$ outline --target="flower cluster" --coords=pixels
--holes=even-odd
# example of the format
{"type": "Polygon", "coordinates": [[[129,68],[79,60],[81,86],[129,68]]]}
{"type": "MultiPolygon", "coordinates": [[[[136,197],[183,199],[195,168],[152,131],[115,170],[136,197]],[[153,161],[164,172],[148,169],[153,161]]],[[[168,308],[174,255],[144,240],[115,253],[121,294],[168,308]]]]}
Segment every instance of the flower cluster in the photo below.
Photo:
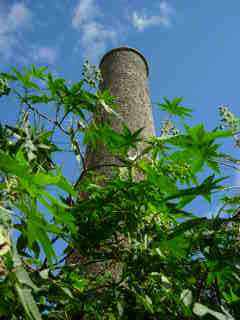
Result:
{"type": "Polygon", "coordinates": [[[220,106],[219,107],[219,112],[221,119],[221,129],[225,129],[226,128],[232,130],[236,130],[239,128],[240,124],[239,119],[231,112],[227,106],[222,105],[220,106]]]}
{"type": "Polygon", "coordinates": [[[220,122],[221,121],[220,129],[226,129],[234,131],[235,133],[234,140],[235,138],[235,145],[236,147],[240,147],[240,135],[237,133],[240,129],[240,119],[235,116],[228,108],[227,106],[221,105],[219,108],[219,113],[221,118],[220,122]]]}
{"type": "Polygon", "coordinates": [[[84,63],[83,68],[82,75],[85,81],[91,86],[95,88],[96,87],[98,82],[102,80],[102,77],[100,69],[96,66],[91,64],[90,63],[88,60],[84,63]]]}
{"type": "Polygon", "coordinates": [[[8,95],[10,93],[10,89],[6,80],[5,79],[1,79],[0,77],[0,97],[6,95],[8,95]]]}
{"type": "Polygon", "coordinates": [[[162,127],[160,132],[160,136],[161,138],[165,138],[169,136],[173,136],[179,134],[179,131],[175,126],[170,120],[167,120],[162,122],[162,127]]]}
{"type": "Polygon", "coordinates": [[[191,167],[189,164],[182,162],[183,163],[178,163],[168,164],[166,167],[166,173],[171,176],[174,180],[181,180],[185,179],[191,175],[191,167]]]}

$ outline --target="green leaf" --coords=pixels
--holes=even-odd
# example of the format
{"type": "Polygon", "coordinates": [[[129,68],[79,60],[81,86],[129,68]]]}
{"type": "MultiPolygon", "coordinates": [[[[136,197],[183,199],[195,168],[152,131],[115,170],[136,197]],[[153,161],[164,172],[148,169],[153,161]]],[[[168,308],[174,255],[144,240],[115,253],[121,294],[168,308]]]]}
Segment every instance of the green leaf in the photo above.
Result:
{"type": "Polygon", "coordinates": [[[152,314],[153,313],[154,313],[153,303],[152,302],[151,298],[147,295],[143,296],[141,295],[137,295],[137,300],[138,300],[140,304],[142,304],[145,309],[152,314]]]}
{"type": "Polygon", "coordinates": [[[17,77],[12,75],[8,73],[2,73],[1,71],[0,76],[0,77],[6,80],[10,81],[14,81],[18,80],[17,77]]]}
{"type": "Polygon", "coordinates": [[[172,256],[176,257],[177,259],[182,258],[186,256],[187,250],[189,247],[189,242],[188,240],[184,238],[184,236],[179,233],[175,232],[166,240],[164,240],[160,241],[160,248],[163,249],[167,250],[171,255],[172,256]]]}
{"type": "Polygon", "coordinates": [[[22,177],[29,177],[29,176],[26,171],[26,167],[22,165],[15,160],[6,153],[0,150],[0,169],[2,172],[10,174],[15,175],[22,177]]]}
{"type": "Polygon", "coordinates": [[[13,245],[12,256],[15,269],[15,274],[19,284],[27,286],[35,291],[38,291],[38,289],[31,279],[28,273],[24,268],[21,261],[20,257],[18,253],[15,245],[13,245]]]}
{"type": "Polygon", "coordinates": [[[180,299],[183,303],[186,306],[190,306],[192,304],[193,298],[192,291],[188,289],[184,289],[181,294],[180,299]]]}
{"type": "Polygon", "coordinates": [[[31,89],[35,89],[35,90],[39,91],[42,89],[37,84],[32,81],[31,80],[31,70],[25,73],[26,74],[21,74],[16,68],[12,68],[13,72],[14,72],[16,77],[22,84],[24,88],[31,89]]]}
{"type": "Polygon", "coordinates": [[[183,99],[181,98],[176,98],[171,101],[166,98],[162,98],[164,99],[164,103],[157,103],[157,107],[158,106],[164,111],[170,114],[171,115],[182,117],[182,118],[187,117],[191,117],[192,110],[188,108],[184,107],[180,105],[183,99]]]}
{"type": "Polygon", "coordinates": [[[16,284],[15,288],[21,302],[28,317],[32,320],[42,320],[42,318],[36,303],[33,297],[30,289],[23,287],[20,285],[16,284]]]}
{"type": "Polygon", "coordinates": [[[36,216],[31,216],[29,220],[28,219],[27,229],[28,231],[27,235],[30,242],[31,244],[35,241],[39,241],[42,246],[43,249],[50,266],[53,266],[53,260],[57,262],[57,258],[54,250],[48,235],[46,231],[47,231],[46,224],[42,218],[38,217],[35,215],[36,216]]]}
{"type": "Polygon", "coordinates": [[[195,303],[193,309],[193,313],[196,314],[196,315],[201,317],[206,315],[207,314],[209,309],[205,306],[199,303],[195,303]]]}
{"type": "Polygon", "coordinates": [[[45,71],[49,70],[45,67],[39,67],[37,68],[36,66],[32,65],[31,69],[28,72],[34,77],[39,79],[44,80],[47,78],[47,73],[45,71]]]}
{"type": "Polygon", "coordinates": [[[83,292],[87,286],[89,282],[87,279],[82,278],[82,280],[80,277],[79,279],[75,279],[75,281],[73,283],[73,287],[79,291],[79,292],[83,292]]]}
{"type": "Polygon", "coordinates": [[[117,308],[119,316],[122,317],[124,312],[123,304],[122,303],[118,301],[117,304],[117,308]]]}
{"type": "Polygon", "coordinates": [[[72,299],[74,298],[72,294],[72,293],[69,288],[65,287],[61,287],[61,289],[66,295],[72,299]]]}
{"type": "Polygon", "coordinates": [[[211,314],[215,319],[222,320],[234,320],[234,318],[228,313],[224,313],[224,314],[213,310],[199,303],[195,303],[193,309],[193,313],[201,317],[206,316],[204,315],[211,314]]]}
{"type": "Polygon", "coordinates": [[[17,278],[20,284],[27,285],[27,286],[35,291],[38,291],[38,289],[36,285],[33,282],[29,276],[29,275],[25,269],[24,269],[22,265],[21,266],[17,266],[16,269],[15,273],[17,278]]]}
{"type": "Polygon", "coordinates": [[[5,208],[1,206],[0,207],[0,225],[2,226],[6,229],[8,229],[9,228],[11,223],[12,211],[5,208]]]}
{"type": "Polygon", "coordinates": [[[211,175],[204,180],[201,185],[192,188],[186,189],[181,190],[175,194],[168,196],[162,201],[165,202],[169,200],[175,199],[183,197],[189,197],[188,199],[191,199],[189,196],[193,196],[196,197],[199,195],[201,195],[205,197],[211,197],[213,191],[219,190],[222,189],[222,186],[217,184],[220,182],[226,179],[226,177],[224,177],[214,180],[215,175],[211,175]]]}
{"type": "MultiPolygon", "coordinates": [[[[205,226],[209,223],[208,222],[207,218],[197,218],[196,216],[196,218],[189,220],[185,221],[181,223],[176,227],[175,227],[174,231],[172,231],[169,235],[169,239],[173,239],[173,238],[177,237],[187,231],[188,231],[192,229],[197,228],[204,226],[205,226]]],[[[179,238],[175,238],[177,239],[179,238]]]]}
{"type": "Polygon", "coordinates": [[[27,101],[31,104],[46,104],[53,100],[53,98],[44,94],[40,96],[34,95],[28,95],[27,97],[27,101]]]}
{"type": "Polygon", "coordinates": [[[41,271],[40,270],[39,274],[42,279],[47,280],[49,277],[49,269],[45,269],[41,271]]]}
{"type": "Polygon", "coordinates": [[[12,255],[14,266],[15,273],[17,281],[15,285],[15,288],[21,302],[26,313],[30,319],[35,320],[41,320],[42,318],[36,303],[32,295],[32,291],[38,291],[38,289],[29,276],[27,272],[24,268],[22,264],[21,260],[17,252],[15,245],[13,247],[13,255],[12,255]]]}

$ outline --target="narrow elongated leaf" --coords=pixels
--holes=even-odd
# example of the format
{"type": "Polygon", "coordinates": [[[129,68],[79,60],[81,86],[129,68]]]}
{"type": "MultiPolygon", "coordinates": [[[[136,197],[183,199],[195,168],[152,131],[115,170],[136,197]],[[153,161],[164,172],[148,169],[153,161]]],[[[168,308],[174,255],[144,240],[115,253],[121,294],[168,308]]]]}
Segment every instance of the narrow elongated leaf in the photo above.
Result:
{"type": "Polygon", "coordinates": [[[234,320],[234,318],[230,315],[225,313],[225,314],[215,311],[199,303],[195,303],[193,309],[193,313],[201,317],[207,315],[207,314],[211,314],[215,319],[222,320],[234,320]]]}
{"type": "Polygon", "coordinates": [[[31,291],[32,290],[25,287],[19,286],[21,285],[16,284],[16,291],[22,304],[27,315],[31,320],[42,320],[42,318],[36,303],[32,295],[31,291]]]}
{"type": "Polygon", "coordinates": [[[187,289],[186,289],[184,290],[183,290],[181,294],[180,299],[183,303],[184,305],[189,306],[192,304],[193,296],[191,290],[187,289]]]}

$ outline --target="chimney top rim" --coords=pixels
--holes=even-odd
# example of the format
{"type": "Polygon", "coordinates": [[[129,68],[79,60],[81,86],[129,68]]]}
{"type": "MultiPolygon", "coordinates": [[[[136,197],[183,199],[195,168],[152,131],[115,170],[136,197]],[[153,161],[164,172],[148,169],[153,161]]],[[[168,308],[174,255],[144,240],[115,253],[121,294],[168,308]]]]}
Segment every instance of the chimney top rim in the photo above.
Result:
{"type": "Polygon", "coordinates": [[[149,68],[148,63],[146,59],[142,53],[136,49],[131,47],[123,46],[121,47],[114,48],[105,53],[101,59],[99,64],[99,68],[101,68],[101,66],[106,58],[108,56],[115,52],[120,51],[131,51],[135,53],[141,57],[145,65],[146,69],[147,76],[149,76],[149,68]]]}

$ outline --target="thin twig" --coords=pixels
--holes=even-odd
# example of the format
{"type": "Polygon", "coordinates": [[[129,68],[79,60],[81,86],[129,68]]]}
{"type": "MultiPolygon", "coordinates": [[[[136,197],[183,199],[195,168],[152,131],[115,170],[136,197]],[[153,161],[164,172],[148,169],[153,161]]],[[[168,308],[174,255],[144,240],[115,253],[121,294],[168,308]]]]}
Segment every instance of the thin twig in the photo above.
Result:
{"type": "Polygon", "coordinates": [[[17,95],[21,100],[21,101],[27,105],[28,109],[32,110],[34,112],[39,116],[49,122],[58,127],[61,131],[67,135],[69,135],[69,132],[65,130],[61,124],[57,121],[49,118],[44,114],[37,109],[33,107],[32,106],[29,102],[28,102],[26,97],[22,97],[16,90],[14,90],[17,95]]]}

